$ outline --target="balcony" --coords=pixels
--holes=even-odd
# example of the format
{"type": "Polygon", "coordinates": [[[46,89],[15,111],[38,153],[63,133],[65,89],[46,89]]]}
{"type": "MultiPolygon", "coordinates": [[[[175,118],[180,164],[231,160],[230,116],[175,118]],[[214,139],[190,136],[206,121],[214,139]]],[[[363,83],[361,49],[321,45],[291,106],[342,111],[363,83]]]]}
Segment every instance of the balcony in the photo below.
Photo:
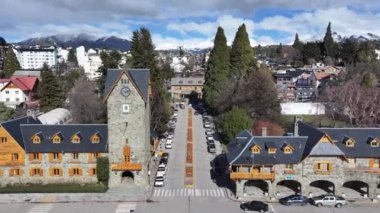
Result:
{"type": "Polygon", "coordinates": [[[292,175],[299,174],[299,172],[295,170],[291,170],[287,169],[289,170],[284,170],[283,173],[285,175],[292,175]]]}
{"type": "Polygon", "coordinates": [[[259,172],[231,172],[230,175],[230,179],[233,180],[269,180],[274,181],[275,177],[275,175],[274,171],[270,172],[263,173],[259,172]]]}
{"type": "Polygon", "coordinates": [[[116,164],[112,164],[112,168],[111,166],[112,171],[141,171],[142,167],[141,163],[131,163],[123,162],[125,163],[116,164]]]}
{"type": "Polygon", "coordinates": [[[314,173],[316,175],[330,175],[332,172],[333,171],[325,170],[315,170],[314,173]]]}

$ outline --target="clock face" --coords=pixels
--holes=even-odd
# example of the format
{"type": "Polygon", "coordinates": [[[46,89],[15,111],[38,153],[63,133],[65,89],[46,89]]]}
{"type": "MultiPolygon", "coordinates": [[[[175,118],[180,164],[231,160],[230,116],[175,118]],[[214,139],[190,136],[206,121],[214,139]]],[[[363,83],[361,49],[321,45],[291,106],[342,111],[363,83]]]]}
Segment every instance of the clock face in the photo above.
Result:
{"type": "Polygon", "coordinates": [[[121,87],[120,93],[122,96],[127,97],[130,95],[131,91],[129,88],[130,87],[123,87],[122,89],[121,87]]]}

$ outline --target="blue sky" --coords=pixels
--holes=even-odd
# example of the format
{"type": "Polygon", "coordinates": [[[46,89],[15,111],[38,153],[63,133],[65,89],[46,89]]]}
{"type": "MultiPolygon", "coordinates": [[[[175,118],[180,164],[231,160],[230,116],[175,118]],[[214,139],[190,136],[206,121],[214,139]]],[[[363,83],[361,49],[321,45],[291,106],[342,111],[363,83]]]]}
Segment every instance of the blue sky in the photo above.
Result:
{"type": "Polygon", "coordinates": [[[301,40],[308,40],[321,39],[325,32],[327,24],[331,20],[333,30],[342,36],[374,34],[380,35],[380,2],[369,0],[320,0],[316,1],[298,0],[233,0],[189,0],[185,1],[177,0],[87,0],[2,0],[2,10],[0,14],[0,36],[4,37],[8,42],[16,42],[27,38],[60,34],[73,35],[84,33],[99,37],[113,35],[124,38],[129,39],[133,31],[141,27],[146,27],[151,30],[153,41],[158,49],[175,48],[180,45],[189,48],[202,47],[211,47],[217,26],[223,26],[229,43],[231,43],[238,26],[245,22],[249,33],[252,45],[287,44],[292,43],[296,32],[298,32],[301,40]]]}

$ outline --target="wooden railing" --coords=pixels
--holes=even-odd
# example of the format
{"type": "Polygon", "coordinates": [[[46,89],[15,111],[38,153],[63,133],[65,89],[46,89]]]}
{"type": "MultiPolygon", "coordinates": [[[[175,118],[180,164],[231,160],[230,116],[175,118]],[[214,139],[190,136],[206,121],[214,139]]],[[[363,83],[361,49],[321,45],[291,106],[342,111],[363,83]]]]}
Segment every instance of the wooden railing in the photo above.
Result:
{"type": "Polygon", "coordinates": [[[283,174],[287,175],[292,174],[292,175],[296,174],[300,173],[299,172],[295,170],[290,170],[292,169],[288,170],[290,169],[286,170],[283,170],[283,174]]]}
{"type": "Polygon", "coordinates": [[[143,168],[142,167],[141,163],[122,163],[120,164],[113,164],[112,166],[112,170],[115,171],[139,171],[143,168]]]}
{"type": "Polygon", "coordinates": [[[343,172],[348,173],[369,173],[380,174],[380,168],[348,168],[343,170],[345,171],[343,172]]]}
{"type": "Polygon", "coordinates": [[[330,175],[332,172],[333,171],[323,170],[314,170],[314,174],[319,175],[330,175]]]}
{"type": "Polygon", "coordinates": [[[274,172],[260,173],[241,172],[240,172],[231,172],[230,175],[230,179],[235,180],[269,180],[273,181],[275,178],[275,174],[274,172]]]}

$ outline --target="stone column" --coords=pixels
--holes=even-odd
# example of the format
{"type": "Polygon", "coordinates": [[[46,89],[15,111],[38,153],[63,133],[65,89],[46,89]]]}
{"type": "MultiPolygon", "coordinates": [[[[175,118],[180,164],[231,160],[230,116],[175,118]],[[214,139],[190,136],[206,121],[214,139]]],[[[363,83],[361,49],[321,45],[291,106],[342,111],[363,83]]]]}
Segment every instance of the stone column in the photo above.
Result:
{"type": "Polygon", "coordinates": [[[236,197],[244,197],[244,184],[248,181],[246,180],[242,180],[234,182],[236,183],[236,197]]]}
{"type": "Polygon", "coordinates": [[[275,183],[270,181],[266,181],[268,185],[268,195],[270,199],[275,198],[277,189],[276,186],[276,184],[275,183]]]}
{"type": "Polygon", "coordinates": [[[377,184],[375,183],[369,183],[368,193],[368,197],[374,199],[378,198],[377,197],[377,184]]]}

